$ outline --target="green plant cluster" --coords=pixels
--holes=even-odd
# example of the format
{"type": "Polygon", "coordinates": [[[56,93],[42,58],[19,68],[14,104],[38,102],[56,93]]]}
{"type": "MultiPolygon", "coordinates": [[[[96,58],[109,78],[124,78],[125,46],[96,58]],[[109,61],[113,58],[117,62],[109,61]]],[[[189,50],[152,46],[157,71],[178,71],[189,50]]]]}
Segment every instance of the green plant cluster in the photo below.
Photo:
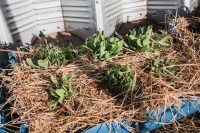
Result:
{"type": "Polygon", "coordinates": [[[164,47],[166,47],[166,43],[165,45],[166,40],[170,37],[168,35],[164,34],[160,36],[155,36],[153,35],[153,31],[152,26],[148,26],[147,28],[144,27],[140,28],[136,33],[136,30],[135,29],[131,30],[129,35],[126,35],[126,41],[129,48],[137,50],[141,52],[152,52],[159,48],[164,47]]]}
{"type": "Polygon", "coordinates": [[[49,63],[47,59],[43,60],[42,59],[36,60],[37,59],[26,58],[26,63],[30,66],[34,68],[43,68],[48,69],[49,67],[49,63]]]}
{"type": "Polygon", "coordinates": [[[164,58],[166,59],[154,59],[151,66],[151,70],[154,74],[158,76],[162,76],[166,77],[174,74],[177,70],[177,68],[173,66],[169,66],[172,65],[172,61],[171,63],[168,59],[164,58]]]}
{"type": "Polygon", "coordinates": [[[92,53],[93,59],[95,61],[101,60],[102,61],[111,61],[112,59],[112,57],[122,54],[123,50],[123,48],[124,44],[125,44],[123,40],[113,36],[107,37],[105,35],[99,34],[95,34],[92,38],[87,40],[85,45],[84,47],[92,53]]]}
{"type": "Polygon", "coordinates": [[[74,92],[71,84],[72,74],[63,75],[65,74],[63,74],[60,80],[61,81],[59,84],[59,81],[55,76],[51,75],[51,80],[54,86],[49,89],[51,95],[53,99],[49,103],[48,101],[48,106],[51,107],[55,107],[59,104],[58,103],[62,104],[62,103],[65,99],[69,99],[76,96],[75,92],[74,92]]]}
{"type": "Polygon", "coordinates": [[[68,49],[70,48],[64,48],[53,45],[42,45],[37,48],[39,55],[38,59],[27,58],[26,61],[29,66],[36,68],[43,68],[48,69],[50,65],[56,64],[60,66],[60,65],[64,65],[67,64],[68,61],[78,56],[78,50],[68,49]]]}
{"type": "Polygon", "coordinates": [[[68,60],[70,60],[76,57],[77,57],[78,53],[78,50],[67,48],[69,47],[63,48],[65,47],[60,47],[53,45],[42,45],[38,48],[39,50],[39,58],[44,59],[48,59],[51,65],[53,64],[57,64],[60,65],[65,64],[63,65],[67,64],[68,60]]]}
{"type": "Polygon", "coordinates": [[[126,90],[130,89],[131,85],[132,87],[133,77],[132,72],[133,72],[130,67],[131,66],[126,65],[126,67],[124,67],[120,65],[116,68],[112,68],[108,69],[106,74],[102,79],[103,83],[105,80],[109,85],[110,86],[118,86],[124,90],[126,90]]]}
{"type": "MultiPolygon", "coordinates": [[[[137,50],[140,52],[152,52],[159,48],[166,47],[165,41],[169,38],[168,35],[162,34],[164,35],[154,36],[152,26],[148,26],[147,28],[142,27],[137,32],[134,28],[130,33],[130,34],[123,37],[117,34],[110,36],[106,36],[100,33],[94,35],[90,38],[86,40],[85,45],[83,45],[82,49],[71,49],[68,47],[64,48],[53,45],[41,45],[37,48],[38,52],[38,57],[33,59],[28,57],[25,62],[30,66],[34,68],[43,68],[48,69],[52,65],[56,64],[57,65],[65,65],[71,60],[75,58],[83,52],[89,52],[91,56],[93,61],[112,61],[113,58],[119,55],[123,54],[124,47],[133,50],[137,50]]],[[[130,67],[131,66],[126,65],[126,67],[120,65],[116,68],[112,68],[108,69],[105,75],[102,80],[111,87],[115,87],[119,88],[123,90],[129,90],[130,88],[134,90],[138,88],[132,86],[133,82],[133,72],[130,67]]],[[[51,95],[53,99],[47,104],[51,107],[54,107],[61,103],[65,100],[75,96],[74,92],[71,85],[71,75],[63,75],[59,81],[55,76],[51,76],[51,80],[55,85],[49,89],[51,95]]],[[[171,63],[165,59],[157,59],[152,62],[151,67],[149,67],[150,71],[154,73],[159,76],[162,75],[167,75],[172,74],[176,71],[174,67],[169,67],[171,63]]]]}

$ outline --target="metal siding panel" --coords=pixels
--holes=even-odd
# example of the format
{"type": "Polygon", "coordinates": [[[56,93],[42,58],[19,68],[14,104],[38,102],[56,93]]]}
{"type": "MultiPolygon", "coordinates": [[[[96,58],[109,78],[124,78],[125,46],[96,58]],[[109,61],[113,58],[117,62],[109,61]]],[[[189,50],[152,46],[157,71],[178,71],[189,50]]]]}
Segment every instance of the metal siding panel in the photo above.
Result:
{"type": "Polygon", "coordinates": [[[184,16],[188,16],[194,10],[197,5],[198,7],[198,0],[148,0],[148,16],[149,18],[158,22],[163,22],[165,19],[166,14],[173,13],[171,14],[175,14],[177,10],[178,11],[178,15],[184,16]]]}
{"type": "Polygon", "coordinates": [[[1,28],[0,35],[0,46],[2,42],[3,43],[7,43],[12,42],[12,37],[9,29],[5,18],[1,7],[0,5],[0,30],[1,28]]]}
{"type": "Polygon", "coordinates": [[[117,25],[122,22],[122,1],[120,0],[103,0],[102,3],[103,20],[104,28],[104,33],[105,35],[109,35],[113,33],[115,30],[117,25]]]}
{"type": "Polygon", "coordinates": [[[179,9],[177,8],[181,7],[181,0],[148,0],[148,8],[149,10],[153,9],[151,10],[159,9],[157,10],[161,9],[165,9],[163,10],[168,9],[166,10],[179,9]]]}
{"type": "Polygon", "coordinates": [[[199,3],[198,5],[199,1],[200,0],[183,0],[183,2],[184,6],[190,9],[190,11],[194,11],[195,8],[198,7],[199,3]]]}
{"type": "Polygon", "coordinates": [[[20,43],[31,43],[31,40],[34,40],[36,34],[38,36],[41,30],[44,34],[48,34],[61,31],[64,31],[64,25],[62,12],[60,0],[5,0],[1,2],[1,6],[3,11],[4,17],[6,18],[6,22],[9,28],[10,33],[12,36],[13,40],[9,38],[9,42],[20,43]]]}
{"type": "MultiPolygon", "coordinates": [[[[2,1],[2,8],[10,31],[13,38],[13,42],[16,43],[31,43],[32,37],[33,39],[33,34],[36,34],[35,26],[36,26],[34,15],[33,13],[32,0],[25,0],[27,1],[21,0],[14,0],[16,1],[10,0],[5,0],[7,1],[2,1]]],[[[10,41],[12,41],[11,39],[10,41]]]]}
{"type": "Polygon", "coordinates": [[[96,30],[95,25],[94,8],[94,1],[92,0],[61,0],[61,4],[63,12],[65,26],[66,30],[68,30],[82,38],[84,38],[84,39],[92,35],[96,30]]]}
{"type": "Polygon", "coordinates": [[[166,14],[169,14],[169,12],[175,14],[178,9],[182,6],[182,0],[148,0],[148,4],[147,2],[148,8],[148,18],[152,19],[152,20],[160,22],[161,21],[162,23],[165,19],[166,14]]]}
{"type": "Polygon", "coordinates": [[[144,19],[147,14],[147,0],[122,0],[123,16],[123,22],[128,22],[138,20],[144,19]]]}
{"type": "Polygon", "coordinates": [[[33,0],[34,12],[34,13],[36,17],[36,25],[37,33],[38,35],[41,31],[44,34],[48,34],[56,32],[64,31],[64,26],[63,17],[62,13],[61,4],[60,0],[33,0]]]}

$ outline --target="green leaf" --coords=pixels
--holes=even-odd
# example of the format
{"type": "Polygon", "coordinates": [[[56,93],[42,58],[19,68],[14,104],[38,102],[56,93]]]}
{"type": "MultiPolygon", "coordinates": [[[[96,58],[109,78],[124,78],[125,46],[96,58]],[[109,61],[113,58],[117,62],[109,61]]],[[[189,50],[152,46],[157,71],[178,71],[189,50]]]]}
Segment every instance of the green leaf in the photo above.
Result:
{"type": "Polygon", "coordinates": [[[120,54],[122,52],[123,48],[123,41],[118,41],[115,46],[114,44],[113,47],[110,51],[111,56],[115,56],[120,54]]]}
{"type": "Polygon", "coordinates": [[[58,85],[58,81],[56,77],[52,75],[51,76],[51,81],[56,85],[58,85]]]}
{"type": "Polygon", "coordinates": [[[109,52],[106,52],[103,57],[104,57],[106,61],[111,61],[111,58],[109,52]]]}
{"type": "Polygon", "coordinates": [[[108,38],[111,43],[116,42],[116,38],[114,37],[110,37],[112,38],[108,38]]]}
{"type": "Polygon", "coordinates": [[[116,74],[112,73],[108,76],[112,79],[115,79],[115,75],[116,74]]]}
{"type": "Polygon", "coordinates": [[[137,35],[135,34],[137,34],[135,29],[134,29],[130,31],[130,35],[135,36],[137,35]]]}
{"type": "Polygon", "coordinates": [[[140,33],[143,35],[145,31],[145,28],[143,27],[141,28],[140,29],[140,33]]]}
{"type": "Polygon", "coordinates": [[[57,89],[56,92],[57,95],[61,97],[64,97],[65,95],[65,90],[63,89],[57,89]]]}
{"type": "Polygon", "coordinates": [[[169,46],[165,43],[169,38],[169,36],[167,35],[162,35],[158,40],[157,38],[157,43],[163,46],[163,47],[167,47],[169,46]]]}
{"type": "Polygon", "coordinates": [[[123,39],[123,46],[125,47],[129,47],[129,46],[123,39]]]}
{"type": "Polygon", "coordinates": [[[169,39],[169,35],[163,34],[165,35],[163,35],[160,37],[158,42],[160,43],[164,43],[165,42],[169,39]]]}
{"type": "Polygon", "coordinates": [[[63,74],[62,77],[62,83],[66,83],[64,82],[68,81],[67,75],[65,74],[63,74]]]}
{"type": "Polygon", "coordinates": [[[89,47],[87,46],[89,45],[83,45],[82,48],[85,49],[92,51],[94,51],[89,47]]]}
{"type": "Polygon", "coordinates": [[[145,38],[143,41],[143,46],[146,46],[147,50],[149,48],[150,42],[150,38],[146,37],[145,38]]]}
{"type": "Polygon", "coordinates": [[[63,74],[61,80],[62,78],[62,83],[65,84],[69,84],[67,83],[71,82],[72,74],[70,72],[69,74],[65,75],[67,74],[63,74]]]}
{"type": "Polygon", "coordinates": [[[104,55],[106,47],[104,42],[101,42],[100,45],[100,57],[102,57],[104,55]]]}
{"type": "Polygon", "coordinates": [[[48,106],[51,107],[56,107],[58,103],[58,99],[53,99],[55,100],[50,100],[52,101],[48,102],[48,106]]]}
{"type": "Polygon", "coordinates": [[[57,94],[55,89],[51,88],[49,90],[51,95],[56,98],[60,98],[59,97],[57,94]]]}
{"type": "Polygon", "coordinates": [[[134,41],[135,40],[138,38],[133,35],[129,35],[129,38],[134,41]]]}
{"type": "Polygon", "coordinates": [[[58,100],[59,103],[61,103],[65,100],[65,96],[61,96],[58,100]]]}
{"type": "Polygon", "coordinates": [[[147,35],[151,35],[153,31],[152,26],[148,26],[146,33],[147,35]]]}
{"type": "Polygon", "coordinates": [[[137,44],[139,47],[143,47],[141,41],[141,39],[137,39],[137,44]]]}
{"type": "Polygon", "coordinates": [[[29,66],[37,68],[40,68],[34,64],[34,60],[30,58],[26,58],[26,62],[29,66]]]}
{"type": "Polygon", "coordinates": [[[66,96],[68,99],[73,97],[75,94],[73,91],[68,91],[66,95],[68,96],[66,96]]]}
{"type": "Polygon", "coordinates": [[[49,60],[38,60],[38,65],[43,68],[48,69],[49,66],[48,61],[49,60]]]}
{"type": "Polygon", "coordinates": [[[53,63],[54,65],[55,61],[54,53],[55,55],[54,50],[52,47],[49,51],[49,57],[48,57],[52,65],[53,63]]]}

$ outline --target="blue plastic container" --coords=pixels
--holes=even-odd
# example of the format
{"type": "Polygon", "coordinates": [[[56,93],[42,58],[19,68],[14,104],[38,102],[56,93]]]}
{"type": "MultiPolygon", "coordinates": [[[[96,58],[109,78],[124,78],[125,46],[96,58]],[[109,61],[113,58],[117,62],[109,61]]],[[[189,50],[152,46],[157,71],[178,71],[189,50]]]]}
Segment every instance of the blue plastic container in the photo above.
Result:
{"type": "MultiPolygon", "coordinates": [[[[154,113],[156,112],[152,111],[148,114],[148,118],[150,118],[150,122],[145,119],[143,120],[147,122],[145,122],[140,124],[139,126],[139,130],[135,132],[138,132],[143,133],[152,131],[161,127],[167,124],[171,124],[173,120],[178,120],[184,117],[186,117],[190,115],[195,113],[200,110],[200,98],[195,98],[197,99],[189,100],[183,100],[178,104],[171,107],[168,107],[161,109],[161,111],[156,114],[154,113]]],[[[112,131],[112,133],[128,133],[130,132],[123,127],[125,126],[116,126],[113,122],[112,125],[112,130],[109,129],[111,129],[108,125],[110,124],[104,123],[92,128],[85,132],[86,133],[110,133],[108,132],[112,131]]]]}
{"type": "Polygon", "coordinates": [[[101,124],[90,129],[82,133],[111,133],[109,132],[116,133],[129,133],[129,132],[125,127],[124,123],[116,124],[118,123],[105,123],[101,124]]]}
{"type": "Polygon", "coordinates": [[[191,100],[186,99],[182,100],[179,104],[169,107],[168,107],[161,109],[161,111],[155,115],[154,111],[150,112],[149,115],[148,115],[151,121],[147,122],[143,124],[141,124],[140,128],[141,132],[146,132],[154,130],[159,128],[167,124],[171,124],[173,120],[178,120],[193,114],[199,111],[200,109],[200,98],[195,98],[191,100]]]}

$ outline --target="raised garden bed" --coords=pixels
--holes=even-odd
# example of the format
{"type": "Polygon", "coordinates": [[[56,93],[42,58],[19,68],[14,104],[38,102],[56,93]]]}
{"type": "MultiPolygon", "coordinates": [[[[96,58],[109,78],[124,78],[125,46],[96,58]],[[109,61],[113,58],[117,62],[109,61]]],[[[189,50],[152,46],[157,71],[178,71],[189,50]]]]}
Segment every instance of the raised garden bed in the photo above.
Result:
{"type": "MultiPolygon", "coordinates": [[[[114,132],[142,132],[151,131],[191,114],[196,113],[199,109],[199,102],[198,98],[200,93],[199,85],[199,67],[200,63],[199,52],[199,47],[200,41],[199,34],[188,30],[191,21],[184,18],[179,18],[175,24],[173,35],[167,35],[167,32],[163,30],[155,34],[150,26],[145,27],[138,30],[133,30],[128,34],[124,36],[117,34],[107,37],[101,34],[96,34],[92,38],[88,39],[83,47],[75,48],[65,48],[47,44],[27,48],[29,52],[12,51],[19,61],[12,65],[12,69],[2,71],[2,83],[7,89],[9,96],[6,102],[11,104],[11,114],[17,114],[20,116],[12,120],[12,125],[26,123],[30,132],[106,132],[111,130],[114,132]]],[[[21,125],[20,131],[27,130],[25,125],[21,125]]]]}

